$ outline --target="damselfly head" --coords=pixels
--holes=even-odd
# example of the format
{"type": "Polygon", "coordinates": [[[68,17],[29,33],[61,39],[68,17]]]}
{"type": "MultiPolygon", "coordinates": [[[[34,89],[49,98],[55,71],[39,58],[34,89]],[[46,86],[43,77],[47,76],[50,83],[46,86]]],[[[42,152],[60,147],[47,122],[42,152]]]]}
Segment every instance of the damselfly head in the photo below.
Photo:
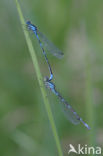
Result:
{"type": "Polygon", "coordinates": [[[33,32],[37,30],[37,27],[30,22],[32,21],[26,21],[26,25],[29,30],[33,31],[33,32]]]}
{"type": "Polygon", "coordinates": [[[27,26],[28,25],[31,25],[31,22],[30,21],[26,21],[27,26]]]}
{"type": "Polygon", "coordinates": [[[32,25],[30,21],[26,21],[26,26],[28,30],[31,30],[31,25],[32,25]]]}

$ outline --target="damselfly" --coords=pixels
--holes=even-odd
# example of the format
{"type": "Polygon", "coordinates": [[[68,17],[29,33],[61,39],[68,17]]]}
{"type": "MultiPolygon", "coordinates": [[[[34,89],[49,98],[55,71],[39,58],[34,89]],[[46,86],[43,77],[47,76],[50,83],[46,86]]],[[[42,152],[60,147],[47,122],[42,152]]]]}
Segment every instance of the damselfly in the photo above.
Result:
{"type": "Polygon", "coordinates": [[[53,92],[59,99],[62,105],[64,112],[68,119],[70,121],[74,124],[76,125],[80,123],[80,122],[83,123],[83,124],[87,129],[91,129],[90,128],[87,123],[86,124],[83,120],[76,112],[71,106],[61,95],[56,89],[55,84],[54,83],[50,81],[48,77],[45,77],[44,82],[45,82],[45,86],[53,92]]]}
{"type": "Polygon", "coordinates": [[[53,78],[53,73],[49,62],[45,51],[46,51],[46,50],[50,52],[55,56],[58,58],[62,58],[63,54],[58,48],[54,46],[54,44],[49,41],[44,34],[41,33],[35,25],[34,25],[29,21],[26,22],[26,23],[28,30],[31,30],[35,35],[39,43],[41,48],[46,61],[47,62],[50,74],[50,76],[49,80],[52,80],[53,78]]]}

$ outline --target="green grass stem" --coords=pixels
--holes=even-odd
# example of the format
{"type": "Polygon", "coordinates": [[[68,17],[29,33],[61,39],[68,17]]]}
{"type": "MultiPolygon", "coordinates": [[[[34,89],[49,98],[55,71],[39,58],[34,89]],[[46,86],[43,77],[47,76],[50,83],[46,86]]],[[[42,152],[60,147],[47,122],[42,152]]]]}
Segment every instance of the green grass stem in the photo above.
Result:
{"type": "MultiPolygon", "coordinates": [[[[41,91],[42,95],[46,110],[51,126],[52,130],[55,140],[58,152],[58,154],[59,156],[63,156],[63,155],[59,139],[56,128],[53,116],[49,102],[46,92],[45,87],[44,85],[42,76],[40,70],[38,62],[35,51],[32,44],[31,39],[30,39],[28,31],[26,31],[23,29],[24,34],[27,44],[31,58],[36,72],[37,77],[41,91]]],[[[24,25],[25,23],[25,22],[20,6],[18,0],[14,0],[16,1],[16,5],[20,19],[21,25],[24,25]]]]}

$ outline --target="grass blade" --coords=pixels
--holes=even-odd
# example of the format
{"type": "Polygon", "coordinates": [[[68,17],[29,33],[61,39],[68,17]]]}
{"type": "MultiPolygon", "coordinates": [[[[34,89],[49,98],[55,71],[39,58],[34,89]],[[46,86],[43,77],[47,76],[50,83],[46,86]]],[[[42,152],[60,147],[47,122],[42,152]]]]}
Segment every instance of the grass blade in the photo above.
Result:
{"type": "MultiPolygon", "coordinates": [[[[48,116],[51,126],[52,130],[55,140],[59,156],[63,156],[60,143],[58,135],[56,129],[55,123],[53,117],[53,116],[49,102],[45,89],[45,86],[44,85],[42,76],[40,70],[38,63],[38,62],[35,51],[32,44],[31,40],[29,36],[29,33],[23,29],[24,33],[28,48],[29,49],[30,55],[32,59],[33,64],[36,72],[37,77],[40,87],[43,99],[45,106],[48,116]]],[[[24,25],[25,23],[25,22],[20,6],[18,2],[18,0],[14,0],[16,1],[16,5],[20,19],[21,25],[24,25]]]]}

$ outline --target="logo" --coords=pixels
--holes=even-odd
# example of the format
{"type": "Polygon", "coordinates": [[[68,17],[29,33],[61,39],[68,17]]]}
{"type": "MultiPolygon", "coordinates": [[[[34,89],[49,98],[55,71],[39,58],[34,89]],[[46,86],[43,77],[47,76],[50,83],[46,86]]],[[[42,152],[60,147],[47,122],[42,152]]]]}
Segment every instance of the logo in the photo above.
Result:
{"type": "Polygon", "coordinates": [[[77,153],[77,152],[73,146],[73,145],[70,144],[69,147],[70,145],[70,151],[69,149],[68,154],[70,154],[72,152],[77,153]]]}
{"type": "Polygon", "coordinates": [[[78,145],[77,149],[75,149],[75,148],[71,143],[69,146],[68,156],[70,153],[83,154],[84,155],[85,154],[89,154],[87,155],[91,154],[96,155],[101,155],[102,153],[101,147],[90,147],[86,145],[82,146],[79,144],[78,145]]]}

